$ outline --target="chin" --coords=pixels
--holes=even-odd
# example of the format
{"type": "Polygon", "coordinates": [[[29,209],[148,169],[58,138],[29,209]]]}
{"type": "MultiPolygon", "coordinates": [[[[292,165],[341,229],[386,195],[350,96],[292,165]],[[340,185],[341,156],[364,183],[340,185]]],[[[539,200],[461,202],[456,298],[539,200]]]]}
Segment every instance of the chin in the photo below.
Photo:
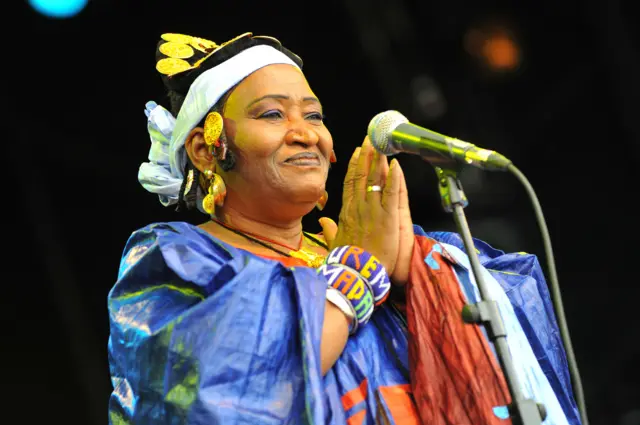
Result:
{"type": "Polygon", "coordinates": [[[314,205],[320,197],[324,194],[325,188],[325,181],[314,182],[315,179],[305,179],[289,186],[286,195],[293,203],[301,203],[308,202],[314,205]]]}
{"type": "Polygon", "coordinates": [[[324,193],[324,181],[322,185],[314,184],[309,184],[306,182],[298,181],[297,184],[291,184],[286,187],[281,187],[278,194],[276,203],[277,207],[277,213],[280,219],[284,219],[289,220],[298,219],[310,213],[315,208],[318,201],[324,193]]]}

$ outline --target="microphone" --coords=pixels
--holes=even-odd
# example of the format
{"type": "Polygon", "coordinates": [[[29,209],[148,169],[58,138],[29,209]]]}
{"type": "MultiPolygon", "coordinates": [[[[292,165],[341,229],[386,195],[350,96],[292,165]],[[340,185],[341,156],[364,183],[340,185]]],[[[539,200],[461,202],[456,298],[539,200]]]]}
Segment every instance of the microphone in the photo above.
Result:
{"type": "Polygon", "coordinates": [[[468,142],[445,136],[410,123],[407,118],[397,111],[391,110],[377,114],[369,123],[367,133],[374,148],[384,155],[391,155],[402,152],[413,154],[417,154],[437,167],[448,168],[454,167],[460,163],[474,166],[487,170],[494,170],[504,171],[512,163],[509,159],[494,151],[480,148],[468,142]]]}

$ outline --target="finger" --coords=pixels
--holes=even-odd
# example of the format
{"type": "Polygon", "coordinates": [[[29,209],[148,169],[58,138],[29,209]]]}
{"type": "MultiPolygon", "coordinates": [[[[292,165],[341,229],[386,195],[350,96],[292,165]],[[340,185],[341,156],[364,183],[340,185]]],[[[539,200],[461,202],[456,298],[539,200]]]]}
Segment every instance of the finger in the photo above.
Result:
{"type": "Polygon", "coordinates": [[[362,147],[357,147],[354,151],[348,165],[348,167],[344,181],[343,192],[343,206],[348,204],[349,201],[353,198],[354,194],[354,180],[353,175],[354,175],[360,153],[362,147]]]}
{"type": "Polygon", "coordinates": [[[376,150],[373,155],[370,168],[367,179],[367,201],[379,202],[382,194],[382,191],[369,191],[374,186],[384,187],[388,173],[389,167],[387,157],[376,150]]]}
{"type": "Polygon", "coordinates": [[[398,197],[398,208],[401,216],[408,216],[411,221],[410,212],[410,207],[409,203],[408,192],[405,175],[402,169],[398,163],[398,171],[400,175],[400,181],[398,197]]]}
{"type": "Polygon", "coordinates": [[[395,158],[390,163],[389,171],[383,192],[381,202],[382,207],[386,213],[396,215],[398,214],[399,196],[401,181],[403,175],[398,162],[395,158]]]}
{"type": "Polygon", "coordinates": [[[399,190],[399,203],[398,207],[400,226],[400,235],[398,255],[396,264],[392,277],[391,275],[392,282],[396,285],[402,286],[407,283],[409,275],[412,254],[414,247],[415,239],[412,220],[410,211],[406,181],[402,170],[400,167],[401,175],[401,182],[399,190]]]}
{"type": "Polygon", "coordinates": [[[362,145],[362,146],[353,178],[354,180],[354,196],[355,198],[364,200],[365,198],[367,183],[367,177],[371,164],[373,158],[374,150],[367,135],[362,145]]]}
{"type": "Polygon", "coordinates": [[[333,243],[335,239],[338,229],[337,224],[331,219],[327,217],[323,217],[318,220],[322,228],[323,238],[324,236],[325,241],[330,248],[333,247],[333,243]]]}

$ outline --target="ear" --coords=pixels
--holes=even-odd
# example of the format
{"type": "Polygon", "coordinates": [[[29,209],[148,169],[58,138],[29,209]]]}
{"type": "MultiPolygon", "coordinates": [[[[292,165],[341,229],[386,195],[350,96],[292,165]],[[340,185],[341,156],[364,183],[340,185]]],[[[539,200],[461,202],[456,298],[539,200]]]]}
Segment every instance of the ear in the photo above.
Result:
{"type": "Polygon", "coordinates": [[[209,146],[206,143],[204,137],[204,129],[201,127],[196,127],[190,132],[185,141],[185,149],[188,156],[192,163],[198,170],[202,172],[207,169],[211,169],[214,162],[214,157],[209,146]]]}

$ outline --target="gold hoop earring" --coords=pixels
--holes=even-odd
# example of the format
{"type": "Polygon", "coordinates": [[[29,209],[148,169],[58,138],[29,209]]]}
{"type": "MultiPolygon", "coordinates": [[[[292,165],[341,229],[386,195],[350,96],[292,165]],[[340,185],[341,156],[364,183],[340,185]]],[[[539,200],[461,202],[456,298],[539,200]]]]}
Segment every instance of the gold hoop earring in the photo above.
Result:
{"type": "Polygon", "coordinates": [[[205,176],[209,181],[208,194],[203,198],[202,204],[204,211],[211,216],[215,216],[215,210],[216,206],[220,207],[224,204],[224,200],[226,196],[226,186],[222,178],[211,170],[205,170],[205,176]]]}
{"type": "Polygon", "coordinates": [[[205,119],[204,128],[204,138],[206,143],[209,147],[214,148],[220,147],[220,136],[222,132],[224,124],[223,119],[220,113],[214,111],[209,113],[205,119]]]}
{"type": "Polygon", "coordinates": [[[316,203],[316,208],[320,211],[322,211],[324,209],[326,204],[328,200],[328,192],[325,190],[323,195],[321,197],[316,203]]]}

